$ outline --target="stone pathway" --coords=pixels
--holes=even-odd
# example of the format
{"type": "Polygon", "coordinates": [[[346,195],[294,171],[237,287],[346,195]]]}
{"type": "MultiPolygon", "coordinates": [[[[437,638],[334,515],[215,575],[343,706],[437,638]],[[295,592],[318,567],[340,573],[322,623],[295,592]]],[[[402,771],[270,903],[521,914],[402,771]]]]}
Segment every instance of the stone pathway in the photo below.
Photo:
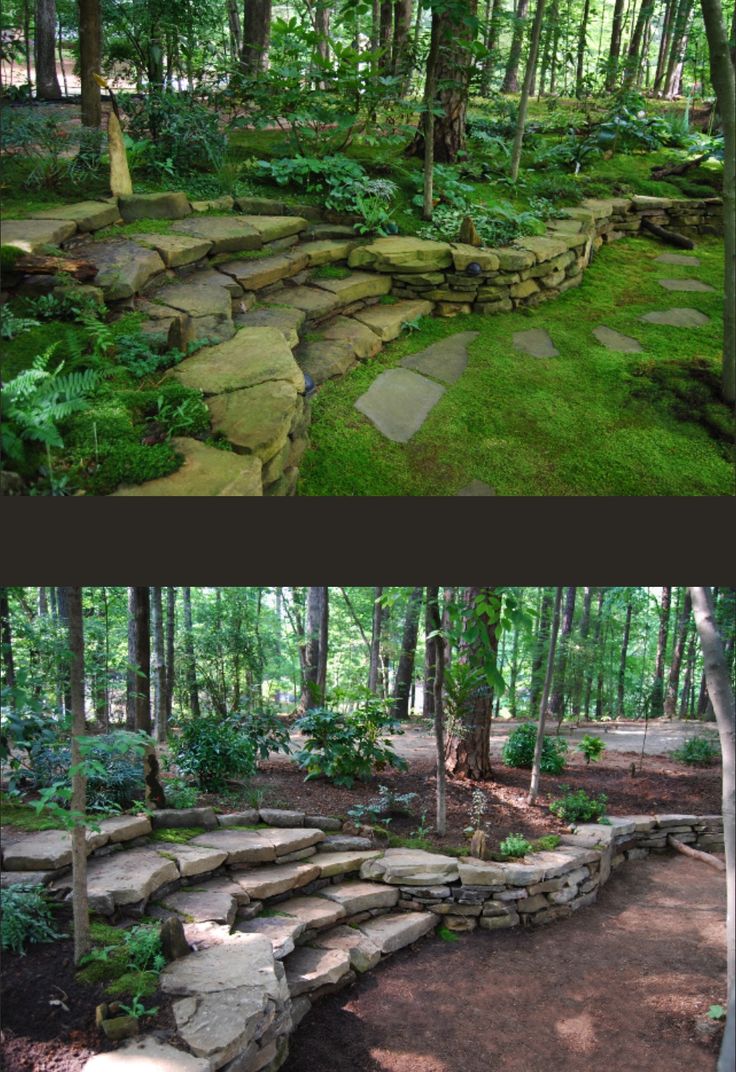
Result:
{"type": "Polygon", "coordinates": [[[369,418],[379,431],[394,442],[405,443],[418,431],[434,406],[444,394],[445,388],[407,369],[396,368],[382,372],[367,391],[355,402],[355,408],[369,418]]]}
{"type": "Polygon", "coordinates": [[[513,334],[513,344],[516,349],[534,357],[543,358],[559,356],[559,352],[556,348],[548,332],[543,329],[532,329],[521,332],[513,334]]]}
{"type": "Polygon", "coordinates": [[[699,280],[687,279],[658,279],[659,285],[668,290],[673,291],[708,292],[714,291],[714,287],[699,280]]]}
{"type": "Polygon", "coordinates": [[[664,325],[683,327],[690,327],[699,326],[709,322],[710,317],[695,309],[675,307],[665,311],[653,311],[640,317],[640,321],[664,325]]]}
{"type": "Polygon", "coordinates": [[[665,253],[655,258],[654,263],[659,263],[672,264],[696,267],[700,265],[700,261],[697,257],[680,254],[670,253],[665,253]]]}
{"type": "Polygon", "coordinates": [[[593,334],[600,343],[608,349],[617,352],[642,352],[642,345],[635,339],[604,326],[598,326],[593,330],[593,334]]]}

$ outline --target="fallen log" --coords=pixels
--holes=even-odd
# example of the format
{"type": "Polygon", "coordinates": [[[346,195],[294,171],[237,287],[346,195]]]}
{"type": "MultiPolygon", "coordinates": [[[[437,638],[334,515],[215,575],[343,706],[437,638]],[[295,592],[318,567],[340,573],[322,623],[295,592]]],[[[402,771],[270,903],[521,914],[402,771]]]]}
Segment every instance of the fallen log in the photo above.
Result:
{"type": "Polygon", "coordinates": [[[92,261],[72,259],[63,257],[28,254],[17,259],[13,265],[13,271],[28,274],[38,274],[53,275],[61,273],[69,275],[80,281],[89,281],[95,277],[98,270],[96,265],[92,261]]]}
{"type": "Polygon", "coordinates": [[[655,167],[651,168],[651,177],[656,180],[660,180],[672,175],[682,175],[692,168],[697,166],[709,159],[711,153],[706,153],[692,160],[683,162],[655,167]]]}
{"type": "Polygon", "coordinates": [[[669,845],[677,851],[683,854],[697,859],[720,871],[725,871],[726,867],[725,863],[713,855],[700,850],[694,849],[680,841],[672,835],[668,835],[667,841],[669,845]]]}
{"type": "Polygon", "coordinates": [[[664,242],[679,248],[690,250],[694,248],[695,244],[693,240],[676,232],[668,231],[654,223],[643,215],[641,223],[642,230],[648,231],[664,242]]]}

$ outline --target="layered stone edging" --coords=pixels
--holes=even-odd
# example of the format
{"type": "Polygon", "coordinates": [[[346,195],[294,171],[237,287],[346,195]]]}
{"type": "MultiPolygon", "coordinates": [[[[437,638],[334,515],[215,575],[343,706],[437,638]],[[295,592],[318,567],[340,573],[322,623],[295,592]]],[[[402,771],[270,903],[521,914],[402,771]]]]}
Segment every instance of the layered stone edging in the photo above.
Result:
{"type": "Polygon", "coordinates": [[[321,222],[319,209],[260,198],[225,198],[190,204],[180,192],[60,206],[23,221],[5,220],[0,226],[0,242],[33,252],[55,243],[98,265],[94,285],[112,308],[134,308],[147,314],[142,330],[162,345],[183,348],[196,339],[216,340],[170,372],[172,377],[203,392],[214,430],[230,443],[234,453],[226,453],[186,437],[174,441],[184,460],[179,472],[144,485],[121,488],[115,495],[294,495],[302,456],[308,447],[311,410],[304,374],[316,385],[342,375],[361,360],[372,357],[409,322],[423,315],[495,314],[547,302],[582,282],[583,273],[601,245],[641,231],[644,219],[689,235],[722,233],[722,201],[718,197],[696,200],[644,197],[586,200],[547,223],[546,235],[520,238],[507,247],[492,249],[399,236],[357,240],[350,226],[321,222]],[[172,219],[172,234],[145,234],[96,242],[89,236],[121,217],[126,222],[149,218],[172,219]],[[353,271],[345,278],[323,278],[315,273],[325,265],[345,266],[353,271]],[[398,299],[394,305],[379,304],[383,294],[398,299]],[[237,259],[242,252],[259,254],[255,259],[237,259]],[[206,214],[213,211],[238,213],[232,216],[206,214]]]}

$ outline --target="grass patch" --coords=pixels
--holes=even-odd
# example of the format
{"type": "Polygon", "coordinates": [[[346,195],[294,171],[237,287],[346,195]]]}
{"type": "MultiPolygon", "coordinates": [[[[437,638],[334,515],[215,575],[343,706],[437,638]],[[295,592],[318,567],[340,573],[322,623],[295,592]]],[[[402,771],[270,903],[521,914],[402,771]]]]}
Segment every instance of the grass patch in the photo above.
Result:
{"type": "Polygon", "coordinates": [[[437,936],[444,941],[449,942],[456,942],[460,940],[459,935],[448,928],[447,926],[443,925],[437,931],[437,936]]]}
{"type": "Polygon", "coordinates": [[[176,844],[185,844],[197,836],[206,832],[204,828],[183,828],[165,828],[154,831],[153,836],[155,840],[176,844]]]}
{"type": "Polygon", "coordinates": [[[40,816],[30,805],[21,804],[13,801],[3,794],[0,800],[0,812],[2,819],[2,825],[12,825],[22,830],[30,832],[54,829],[63,829],[59,821],[48,817],[41,812],[40,816]]]}
{"type": "Polygon", "coordinates": [[[351,275],[351,270],[346,267],[340,267],[329,263],[318,268],[314,273],[313,278],[326,280],[331,279],[344,279],[351,275]]]}

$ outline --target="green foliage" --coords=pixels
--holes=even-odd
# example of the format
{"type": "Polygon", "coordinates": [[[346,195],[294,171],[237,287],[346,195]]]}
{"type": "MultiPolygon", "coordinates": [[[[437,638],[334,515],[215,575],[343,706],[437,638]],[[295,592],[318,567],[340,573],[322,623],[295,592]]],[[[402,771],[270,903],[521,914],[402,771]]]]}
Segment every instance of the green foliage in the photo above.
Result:
{"type": "Polygon", "coordinates": [[[706,1014],[708,1018],[718,1021],[725,1020],[726,1018],[726,1010],[721,1004],[715,1004],[710,1006],[706,1014]]]}
{"type": "Polygon", "coordinates": [[[347,811],[348,816],[356,822],[366,822],[370,824],[380,821],[385,825],[391,821],[391,816],[396,814],[403,815],[411,815],[411,803],[417,796],[416,792],[398,793],[386,786],[379,784],[379,796],[368,803],[355,805],[347,811]]]}
{"type": "MultiPolygon", "coordinates": [[[[88,807],[95,810],[126,809],[143,791],[143,767],[141,755],[142,748],[140,735],[121,730],[113,733],[83,739],[82,745],[87,777],[87,795],[88,807]]],[[[31,762],[35,783],[38,788],[54,790],[62,786],[68,788],[70,783],[71,751],[61,735],[52,746],[45,743],[31,747],[31,762]]],[[[60,803],[64,798],[58,791],[50,798],[60,803]]]]}
{"type": "Polygon", "coordinates": [[[89,135],[54,113],[35,112],[26,108],[16,110],[4,109],[0,146],[4,152],[11,151],[13,162],[20,158],[25,166],[23,184],[27,189],[63,191],[69,186],[79,186],[97,174],[100,163],[100,139],[90,140],[89,135]]]}
{"type": "Polygon", "coordinates": [[[561,839],[559,835],[553,834],[549,835],[545,835],[532,841],[532,847],[534,851],[553,851],[560,843],[561,839]]]}
{"type": "Polygon", "coordinates": [[[130,967],[140,971],[151,971],[160,972],[166,964],[162,951],[159,925],[141,924],[124,931],[124,944],[127,954],[130,967]]]}
{"type": "Polygon", "coordinates": [[[24,251],[15,246],[4,244],[0,246],[0,271],[2,274],[9,273],[14,271],[17,260],[25,255],[24,251]]]}
{"type": "Polygon", "coordinates": [[[485,205],[475,204],[459,208],[440,205],[434,210],[431,222],[422,225],[416,230],[419,237],[451,242],[457,241],[463,219],[467,215],[471,216],[484,246],[502,246],[523,235],[540,234],[544,232],[544,223],[533,211],[515,208],[509,201],[498,200],[491,204],[485,205]]]}
{"type": "Polygon", "coordinates": [[[351,273],[349,268],[331,264],[327,264],[318,268],[314,274],[314,278],[319,279],[343,279],[348,277],[351,273]]]}
{"type": "Polygon", "coordinates": [[[437,936],[444,941],[449,942],[455,942],[459,941],[459,935],[451,930],[447,926],[443,925],[437,929],[437,936]]]}
{"type": "MultiPolygon", "coordinates": [[[[507,767],[532,768],[538,728],[535,723],[525,723],[512,731],[502,750],[502,761],[507,767]]],[[[540,770],[548,774],[557,774],[564,770],[567,743],[564,739],[545,735],[543,740],[540,770]]]]}
{"type": "Polygon", "coordinates": [[[155,1015],[158,1011],[158,1007],[146,1008],[140,998],[144,995],[139,991],[134,994],[130,1005],[123,1004],[119,1005],[125,1014],[133,1017],[137,1020],[149,1016],[155,1015]]]}
{"type": "Polygon", "coordinates": [[[199,794],[197,788],[186,783],[183,779],[177,777],[169,780],[164,784],[165,793],[167,805],[172,808],[179,809],[184,809],[196,807],[199,794]]]}
{"type": "Polygon", "coordinates": [[[524,856],[532,851],[532,845],[526,838],[521,835],[512,833],[505,838],[500,844],[499,848],[501,853],[506,856],[512,858],[516,858],[524,856]]]}
{"type": "Polygon", "coordinates": [[[17,316],[10,307],[6,304],[0,307],[0,338],[7,340],[11,340],[34,327],[38,327],[40,322],[34,319],[17,316]]]}
{"type": "MultiPolygon", "coordinates": [[[[156,840],[174,844],[186,844],[196,836],[204,832],[202,828],[195,828],[177,827],[175,828],[165,828],[157,829],[155,835],[156,840]]],[[[171,804],[169,798],[167,788],[167,805],[180,808],[193,806],[194,805],[171,804]]]]}
{"type": "Polygon", "coordinates": [[[25,948],[28,943],[47,942],[64,936],[55,928],[51,909],[44,895],[44,890],[41,885],[17,884],[0,890],[0,944],[3,949],[25,956],[25,948]]]}
{"type": "Polygon", "coordinates": [[[182,720],[181,731],[172,741],[172,751],[178,767],[182,774],[196,778],[201,790],[205,792],[215,792],[224,788],[229,779],[250,777],[256,769],[256,745],[246,733],[242,725],[232,716],[225,718],[219,715],[203,715],[199,718],[182,720]]]}
{"type": "Polygon", "coordinates": [[[720,743],[717,739],[701,735],[697,735],[687,739],[680,748],[672,752],[672,756],[677,760],[691,766],[709,765],[720,757],[720,743]]]}
{"type": "Polygon", "coordinates": [[[400,727],[380,703],[371,698],[347,714],[323,708],[312,708],[295,723],[296,729],[308,738],[296,755],[296,762],[307,772],[305,781],[323,776],[334,784],[349,787],[357,780],[367,779],[375,771],[389,766],[406,770],[406,762],[394,752],[388,740],[381,737],[385,734],[401,732],[400,727]]]}
{"type": "Polygon", "coordinates": [[[602,793],[596,798],[590,797],[583,788],[572,792],[569,788],[564,792],[564,796],[552,802],[549,807],[551,812],[566,823],[581,822],[591,822],[600,820],[605,814],[607,802],[607,796],[602,793]]]}
{"type": "Polygon", "coordinates": [[[597,762],[606,747],[604,741],[598,737],[586,734],[580,741],[577,746],[577,750],[585,756],[586,764],[590,764],[591,761],[597,762]]]}
{"type": "Polygon", "coordinates": [[[201,171],[216,171],[223,165],[226,147],[226,138],[220,127],[217,113],[183,94],[150,91],[143,97],[122,95],[119,101],[128,121],[127,132],[138,143],[137,154],[141,167],[165,177],[175,177],[201,171]]]}
{"type": "MultiPolygon", "coordinates": [[[[455,165],[435,164],[433,175],[433,185],[434,197],[443,207],[456,209],[464,213],[470,206],[469,198],[473,191],[473,187],[469,183],[462,181],[459,170],[455,165]]],[[[423,173],[412,174],[411,180],[417,192],[412,199],[412,204],[421,210],[423,206],[423,173]]]]}
{"type": "Polygon", "coordinates": [[[272,160],[259,160],[254,171],[255,177],[271,181],[281,186],[286,186],[324,198],[325,208],[341,211],[349,211],[354,205],[354,195],[369,179],[362,165],[342,154],[321,157],[300,155],[272,160]]]}

